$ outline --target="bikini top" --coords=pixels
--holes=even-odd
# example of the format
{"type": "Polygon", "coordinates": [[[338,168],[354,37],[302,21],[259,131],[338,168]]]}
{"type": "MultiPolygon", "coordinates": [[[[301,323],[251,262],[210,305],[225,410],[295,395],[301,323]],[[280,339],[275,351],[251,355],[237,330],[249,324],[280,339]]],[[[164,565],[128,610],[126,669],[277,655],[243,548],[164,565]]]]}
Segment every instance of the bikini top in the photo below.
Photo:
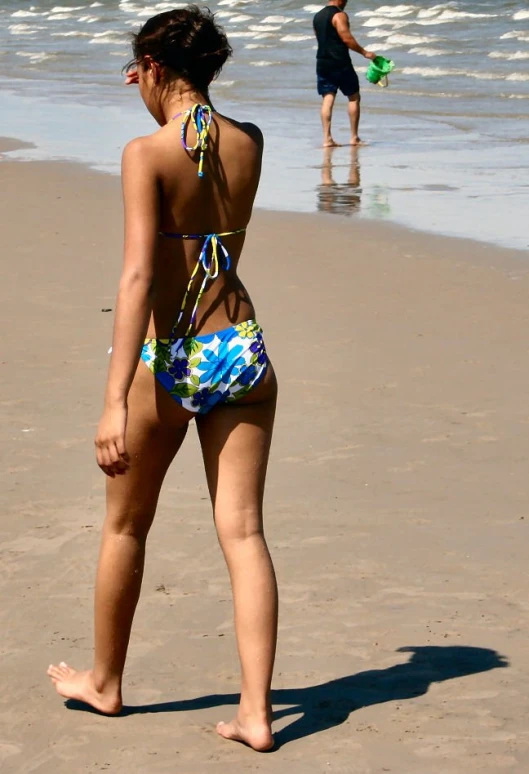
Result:
{"type": "MultiPolygon", "coordinates": [[[[192,240],[204,239],[200,254],[195,267],[191,275],[182,303],[179,314],[171,333],[171,338],[176,338],[175,333],[178,328],[184,314],[192,289],[194,281],[201,266],[204,274],[200,288],[195,301],[185,336],[189,336],[196,319],[198,307],[208,282],[217,278],[221,269],[228,271],[231,266],[231,258],[222,241],[221,237],[244,233],[247,227],[235,230],[220,233],[198,234],[185,234],[160,231],[160,236],[173,239],[192,240]]],[[[185,150],[189,152],[200,151],[198,173],[199,178],[204,178],[203,164],[212,119],[213,109],[208,105],[195,104],[189,109],[174,116],[171,121],[183,115],[181,127],[181,141],[185,150]],[[189,122],[193,125],[197,136],[196,144],[192,146],[187,145],[186,133],[189,122]]]]}

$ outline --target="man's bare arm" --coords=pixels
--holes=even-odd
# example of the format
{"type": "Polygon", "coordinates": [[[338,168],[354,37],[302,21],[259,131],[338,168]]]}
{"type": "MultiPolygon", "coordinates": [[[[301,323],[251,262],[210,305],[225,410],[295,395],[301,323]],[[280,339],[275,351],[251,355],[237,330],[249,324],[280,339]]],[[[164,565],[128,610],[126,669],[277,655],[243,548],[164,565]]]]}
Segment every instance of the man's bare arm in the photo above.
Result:
{"type": "Polygon", "coordinates": [[[376,55],[372,52],[367,51],[359,44],[351,33],[348,15],[344,12],[336,13],[332,20],[333,25],[337,31],[341,39],[348,48],[363,56],[368,59],[374,59],[376,55]]]}

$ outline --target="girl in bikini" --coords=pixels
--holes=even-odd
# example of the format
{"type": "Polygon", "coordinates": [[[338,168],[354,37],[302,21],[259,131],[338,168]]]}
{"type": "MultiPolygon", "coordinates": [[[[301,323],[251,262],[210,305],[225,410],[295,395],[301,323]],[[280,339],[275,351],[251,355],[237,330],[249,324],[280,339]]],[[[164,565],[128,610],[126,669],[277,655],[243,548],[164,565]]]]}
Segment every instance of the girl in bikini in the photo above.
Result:
{"type": "Polygon", "coordinates": [[[93,669],[80,672],[63,663],[47,670],[60,696],[84,701],[104,714],[118,714],[122,708],[122,678],[133,618],[141,587],[146,541],[166,471],[182,445],[191,420],[195,420],[202,450],[216,528],[232,584],[242,684],[237,717],[216,727],[221,736],[246,743],[260,751],[272,747],[270,689],[277,636],[277,589],[273,566],[263,534],[262,502],[277,396],[276,379],[250,297],[236,273],[260,177],[263,141],[259,128],[221,116],[210,105],[209,86],[231,54],[229,42],[209,11],[192,6],[159,14],[148,21],[133,39],[134,58],[126,82],[136,83],[147,108],[160,127],[154,134],[131,141],[124,150],[122,164],[125,228],[124,261],[117,299],[112,351],[102,415],[95,440],[97,462],[107,476],[107,514],[103,529],[95,592],[95,649],[93,669]]]}

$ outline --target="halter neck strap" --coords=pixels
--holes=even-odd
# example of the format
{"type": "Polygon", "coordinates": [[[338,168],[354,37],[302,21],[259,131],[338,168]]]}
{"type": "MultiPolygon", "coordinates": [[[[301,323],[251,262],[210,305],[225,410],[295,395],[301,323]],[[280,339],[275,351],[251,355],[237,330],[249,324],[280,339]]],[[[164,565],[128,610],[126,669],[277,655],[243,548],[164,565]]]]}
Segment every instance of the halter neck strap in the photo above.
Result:
{"type": "Polygon", "coordinates": [[[204,155],[207,148],[207,143],[212,119],[213,109],[208,105],[201,105],[197,103],[190,108],[177,114],[171,119],[172,121],[179,117],[183,116],[181,126],[181,141],[184,149],[189,152],[200,151],[198,171],[198,175],[200,178],[204,177],[203,164],[204,166],[204,155]],[[196,133],[197,138],[195,145],[188,146],[186,137],[188,124],[191,123],[196,133]]]}

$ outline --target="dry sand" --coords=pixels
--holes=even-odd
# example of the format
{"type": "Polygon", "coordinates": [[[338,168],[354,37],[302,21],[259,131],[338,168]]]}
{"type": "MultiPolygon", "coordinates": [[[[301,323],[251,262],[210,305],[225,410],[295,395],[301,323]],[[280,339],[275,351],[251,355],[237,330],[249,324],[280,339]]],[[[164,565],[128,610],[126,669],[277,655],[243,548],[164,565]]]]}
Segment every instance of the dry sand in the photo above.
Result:
{"type": "Polygon", "coordinates": [[[267,534],[277,567],[281,597],[281,628],[273,697],[279,750],[264,756],[217,738],[213,725],[232,713],[238,681],[228,580],[213,529],[195,433],[191,434],[168,476],[150,539],[143,594],[135,624],[125,682],[126,715],[112,719],[65,707],[46,679],[47,664],[63,659],[79,667],[90,664],[93,577],[104,508],[104,478],[93,460],[92,440],[101,404],[112,323],[112,308],[120,264],[121,214],[118,180],[71,165],[1,162],[3,275],[1,547],[0,765],[2,772],[65,774],[96,771],[194,774],[263,772],[298,774],[455,774],[529,771],[528,432],[528,256],[478,244],[428,236],[369,222],[257,212],[249,235],[241,273],[252,291],[280,381],[281,395],[267,493],[267,534]]]}

